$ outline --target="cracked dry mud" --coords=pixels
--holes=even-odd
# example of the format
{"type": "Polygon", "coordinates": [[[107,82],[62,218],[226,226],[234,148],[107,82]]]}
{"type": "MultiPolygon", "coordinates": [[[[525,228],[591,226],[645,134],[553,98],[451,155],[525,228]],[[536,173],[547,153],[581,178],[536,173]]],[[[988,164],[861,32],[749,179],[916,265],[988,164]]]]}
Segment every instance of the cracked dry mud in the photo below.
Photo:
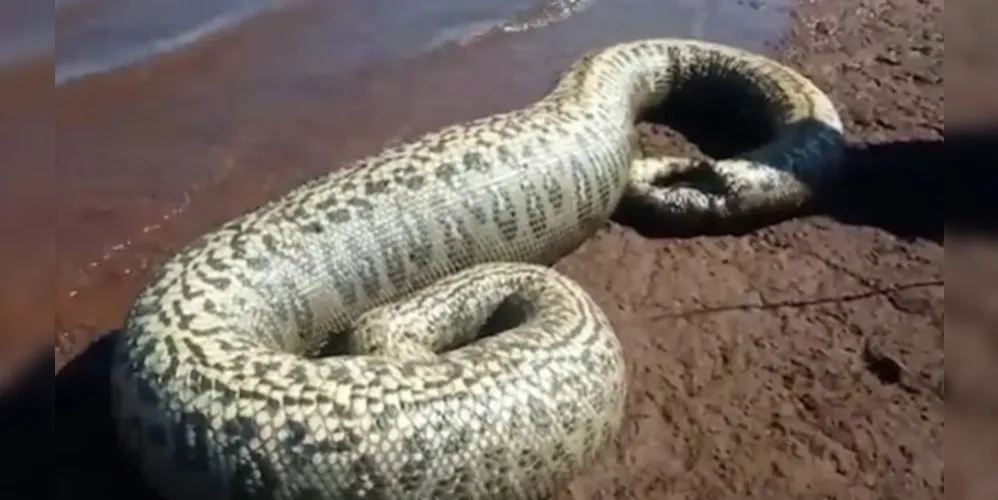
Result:
{"type": "MultiPolygon", "coordinates": [[[[839,104],[854,146],[848,161],[856,174],[843,184],[838,202],[828,202],[821,214],[779,224],[746,235],[666,239],[646,237],[625,226],[612,225],[556,267],[579,281],[607,311],[625,346],[631,380],[627,417],[622,433],[598,464],[571,485],[561,499],[762,498],[924,499],[944,497],[943,428],[944,419],[943,270],[941,176],[943,97],[942,0],[845,0],[837,2],[801,2],[795,10],[792,29],[780,57],[815,80],[839,104]]],[[[103,404],[84,382],[102,379],[100,373],[72,363],[60,374],[56,389],[61,421],[56,433],[58,489],[65,498],[134,498],[142,489],[122,472],[120,460],[107,445],[109,424],[90,415],[103,404]]],[[[962,329],[966,359],[976,356],[982,362],[965,364],[958,388],[974,409],[962,435],[969,448],[957,487],[986,496],[981,478],[992,446],[994,408],[982,410],[978,392],[988,387],[994,358],[988,339],[978,335],[998,309],[966,306],[977,327],[962,329]]],[[[61,325],[102,325],[120,313],[95,299],[61,312],[61,325]]],[[[82,334],[67,344],[66,353],[87,342],[82,334]]],[[[979,253],[994,255],[993,246],[981,242],[979,253]]],[[[89,352],[101,357],[99,344],[89,352]]]]}

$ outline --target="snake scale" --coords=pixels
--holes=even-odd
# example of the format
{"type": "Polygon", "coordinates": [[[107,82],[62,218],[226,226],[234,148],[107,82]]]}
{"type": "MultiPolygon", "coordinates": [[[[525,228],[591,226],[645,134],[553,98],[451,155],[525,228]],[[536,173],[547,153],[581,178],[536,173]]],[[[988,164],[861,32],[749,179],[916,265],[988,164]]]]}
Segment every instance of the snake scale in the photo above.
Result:
{"type": "Polygon", "coordinates": [[[153,487],[169,499],[544,498],[559,490],[595,457],[621,426],[627,384],[622,349],[606,317],[579,285],[547,267],[595,233],[626,196],[650,200],[663,220],[789,210],[802,205],[842,152],[841,122],[829,99],[801,74],[761,56],[709,42],[678,39],[655,39],[623,43],[586,54],[565,72],[545,97],[521,109],[443,128],[307,182],[284,195],[201,236],[164,263],[139,293],[126,317],[113,357],[112,392],[121,445],[153,487]],[[711,166],[729,189],[722,195],[706,194],[689,185],[653,187],[651,180],[683,167],[676,159],[642,157],[634,125],[641,112],[663,101],[677,85],[712,79],[764,94],[776,132],[772,141],[740,157],[720,160],[711,166]]]}

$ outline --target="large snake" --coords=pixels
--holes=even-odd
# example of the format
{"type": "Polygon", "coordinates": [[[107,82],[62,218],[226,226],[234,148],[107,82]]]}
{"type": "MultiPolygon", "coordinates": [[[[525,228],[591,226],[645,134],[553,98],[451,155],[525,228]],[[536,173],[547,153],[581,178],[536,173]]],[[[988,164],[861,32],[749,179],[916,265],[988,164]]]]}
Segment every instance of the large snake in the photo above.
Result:
{"type": "Polygon", "coordinates": [[[114,409],[122,443],[150,484],[170,499],[543,498],[559,490],[596,456],[621,426],[626,388],[623,353],[606,317],[581,287],[547,267],[595,234],[626,195],[651,202],[657,214],[681,219],[793,210],[806,201],[842,152],[841,122],[829,99],[807,79],[783,65],[747,52],[701,41],[666,39],[624,43],[585,55],[566,72],[547,95],[528,107],[444,128],[315,179],[197,239],[166,262],[140,292],[126,318],[113,363],[114,409]],[[634,125],[641,113],[663,101],[677,85],[695,85],[706,78],[764,95],[776,132],[772,142],[742,156],[711,165],[726,190],[707,194],[690,185],[652,187],[651,180],[683,168],[680,159],[642,158],[634,125]]]}

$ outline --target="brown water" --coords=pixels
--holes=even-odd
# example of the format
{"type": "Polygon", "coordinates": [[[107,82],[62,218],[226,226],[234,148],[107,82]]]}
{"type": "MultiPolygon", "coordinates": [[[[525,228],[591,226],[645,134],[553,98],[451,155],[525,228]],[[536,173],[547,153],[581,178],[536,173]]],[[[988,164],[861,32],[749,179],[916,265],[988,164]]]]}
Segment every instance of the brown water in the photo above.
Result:
{"type": "Polygon", "coordinates": [[[95,334],[116,325],[147,270],[192,237],[303,180],[395,141],[453,122],[521,106],[541,96],[561,70],[583,52],[615,42],[645,37],[694,36],[759,50],[778,39],[787,20],[790,0],[747,2],[736,0],[602,0],[566,21],[520,34],[488,36],[466,45],[451,43],[480,28],[537,8],[536,0],[344,0],[323,2],[308,0],[65,0],[56,13],[57,50],[35,49],[0,72],[0,188],[4,256],[0,275],[9,277],[0,288],[0,330],[6,335],[0,350],[8,356],[46,342],[57,332],[64,356],[95,334]],[[53,76],[56,82],[54,104],[44,81],[53,76]]]}

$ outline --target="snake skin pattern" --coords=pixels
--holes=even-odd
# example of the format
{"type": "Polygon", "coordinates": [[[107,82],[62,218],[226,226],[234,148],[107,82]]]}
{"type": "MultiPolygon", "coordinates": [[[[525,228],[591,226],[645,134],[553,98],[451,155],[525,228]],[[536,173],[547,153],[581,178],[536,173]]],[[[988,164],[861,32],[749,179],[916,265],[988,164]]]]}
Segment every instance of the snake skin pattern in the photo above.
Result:
{"type": "Polygon", "coordinates": [[[623,43],[585,55],[562,76],[549,94],[528,107],[444,128],[315,179],[197,239],[166,262],[138,294],[118,338],[112,367],[113,406],[122,445],[151,485],[169,499],[543,498],[559,491],[604,448],[621,426],[626,388],[622,349],[603,313],[579,286],[546,266],[573,250],[604,225],[625,194],[652,199],[662,214],[682,217],[784,209],[800,205],[842,150],[841,123],[829,99],[799,73],[760,56],[703,41],[662,39],[623,43]],[[765,95],[777,130],[773,141],[741,157],[718,161],[713,167],[730,182],[730,196],[717,201],[687,186],[653,188],[650,179],[681,167],[667,158],[642,158],[634,125],[642,111],[661,102],[680,83],[694,84],[710,78],[765,95]]]}

